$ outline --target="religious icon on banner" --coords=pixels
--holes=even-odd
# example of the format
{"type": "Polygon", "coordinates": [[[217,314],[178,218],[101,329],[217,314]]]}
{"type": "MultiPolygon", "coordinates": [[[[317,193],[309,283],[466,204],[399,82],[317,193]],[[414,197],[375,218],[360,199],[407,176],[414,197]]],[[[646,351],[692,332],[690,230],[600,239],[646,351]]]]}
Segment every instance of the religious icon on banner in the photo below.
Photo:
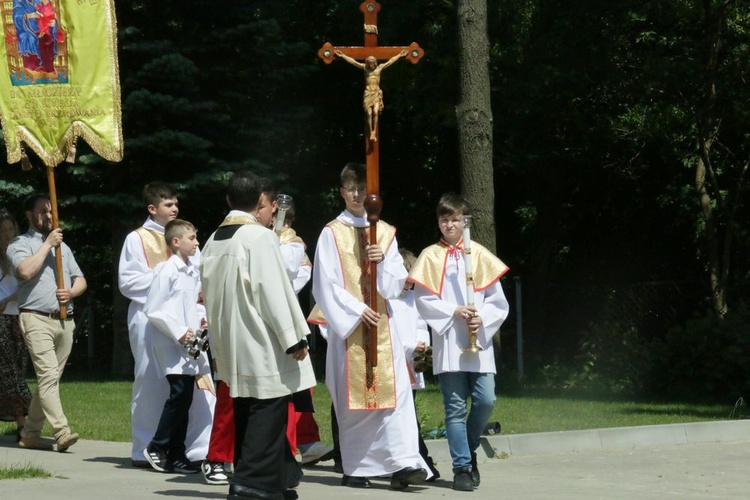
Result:
{"type": "Polygon", "coordinates": [[[3,14],[6,36],[6,54],[12,85],[26,85],[68,82],[68,65],[66,33],[60,26],[57,16],[59,0],[13,0],[11,19],[6,10],[8,2],[3,2],[3,14]]]}
{"type": "Polygon", "coordinates": [[[53,167],[63,161],[74,161],[77,137],[82,137],[96,153],[110,161],[120,161],[123,154],[119,76],[117,57],[114,0],[0,0],[1,26],[3,31],[0,41],[0,117],[10,164],[25,158],[22,143],[34,150],[47,166],[53,167]]]}

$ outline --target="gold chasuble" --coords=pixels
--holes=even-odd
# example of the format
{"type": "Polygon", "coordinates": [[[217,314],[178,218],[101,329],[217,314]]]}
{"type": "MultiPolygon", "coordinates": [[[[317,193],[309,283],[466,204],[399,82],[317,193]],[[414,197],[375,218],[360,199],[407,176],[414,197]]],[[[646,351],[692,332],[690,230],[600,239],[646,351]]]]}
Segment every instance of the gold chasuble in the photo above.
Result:
{"type": "Polygon", "coordinates": [[[153,270],[156,265],[169,259],[171,253],[166,244],[164,233],[151,229],[141,227],[136,229],[136,233],[140,236],[148,267],[153,270]]]}
{"type": "MultiPolygon", "coordinates": [[[[448,258],[457,258],[457,252],[463,253],[463,239],[455,247],[442,240],[424,249],[410,271],[409,280],[423,287],[435,295],[442,295],[443,279],[448,258]]],[[[487,248],[471,240],[471,250],[472,258],[474,291],[480,291],[486,289],[506,273],[510,269],[487,248]]]]}
{"type": "Polygon", "coordinates": [[[0,38],[0,116],[9,164],[24,160],[24,168],[31,168],[21,142],[34,151],[50,169],[63,161],[75,162],[76,140],[81,136],[97,154],[110,161],[120,161],[123,156],[119,73],[117,57],[115,8],[113,0],[1,0],[2,31],[0,38]]]}
{"type": "MultiPolygon", "coordinates": [[[[369,349],[368,332],[361,323],[346,340],[348,400],[349,410],[371,410],[394,409],[396,402],[395,373],[393,363],[393,348],[390,335],[386,305],[384,299],[377,294],[378,312],[382,314],[377,328],[378,364],[374,367],[368,367],[366,361],[369,349]]],[[[355,297],[368,305],[371,293],[377,293],[377,290],[371,290],[370,270],[371,266],[367,260],[365,248],[369,243],[369,228],[354,228],[336,220],[327,225],[333,232],[341,262],[345,289],[355,297]]],[[[385,253],[395,239],[395,228],[379,220],[377,227],[378,243],[385,253]]]]}

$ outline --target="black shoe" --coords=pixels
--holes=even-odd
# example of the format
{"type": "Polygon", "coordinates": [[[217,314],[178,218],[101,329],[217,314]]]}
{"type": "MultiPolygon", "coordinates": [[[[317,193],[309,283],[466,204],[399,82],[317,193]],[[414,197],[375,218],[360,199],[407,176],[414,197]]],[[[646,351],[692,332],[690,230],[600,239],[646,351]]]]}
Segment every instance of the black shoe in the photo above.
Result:
{"type": "Polygon", "coordinates": [[[280,493],[275,493],[242,485],[235,483],[231,483],[229,489],[229,493],[226,500],[240,500],[248,498],[266,500],[284,500],[285,496],[280,493]]]}
{"type": "Polygon", "coordinates": [[[151,468],[151,466],[149,462],[145,460],[131,460],[131,463],[132,467],[137,468],[147,468],[145,469],[151,468]]]}
{"type": "Polygon", "coordinates": [[[365,477],[361,477],[353,476],[343,475],[341,485],[354,488],[371,488],[371,483],[369,479],[365,477]]]}
{"type": "Polygon", "coordinates": [[[453,483],[451,488],[457,491],[474,491],[474,487],[471,475],[471,470],[469,467],[465,467],[458,470],[454,475],[453,483]]]}
{"type": "Polygon", "coordinates": [[[201,470],[200,466],[192,463],[185,457],[177,459],[168,461],[168,470],[179,473],[186,474],[193,474],[197,473],[201,470]]]}
{"type": "Polygon", "coordinates": [[[283,492],[283,499],[286,500],[296,500],[300,497],[299,496],[297,491],[293,489],[288,489],[283,492]]]}
{"type": "Polygon", "coordinates": [[[337,473],[343,474],[343,466],[341,461],[335,461],[333,467],[333,471],[337,473]]]}
{"type": "Polygon", "coordinates": [[[427,479],[426,478],[426,482],[433,482],[441,477],[440,473],[436,468],[433,460],[431,457],[427,457],[426,462],[433,476],[427,479]]]}
{"type": "Polygon", "coordinates": [[[149,450],[148,448],[143,451],[144,457],[148,462],[154,470],[161,472],[171,472],[170,464],[165,453],[162,453],[155,450],[149,450]]]}
{"type": "Polygon", "coordinates": [[[390,485],[391,489],[398,490],[404,490],[411,484],[417,485],[424,482],[427,476],[427,470],[420,468],[407,467],[392,474],[390,485]]]}
{"type": "Polygon", "coordinates": [[[471,472],[471,476],[474,488],[479,487],[481,480],[480,472],[479,472],[477,464],[477,455],[474,451],[471,454],[471,465],[472,469],[471,472]]]}
{"type": "Polygon", "coordinates": [[[206,460],[204,460],[201,465],[201,470],[205,480],[208,484],[215,485],[225,485],[229,484],[229,476],[225,470],[223,462],[213,462],[206,460]]]}

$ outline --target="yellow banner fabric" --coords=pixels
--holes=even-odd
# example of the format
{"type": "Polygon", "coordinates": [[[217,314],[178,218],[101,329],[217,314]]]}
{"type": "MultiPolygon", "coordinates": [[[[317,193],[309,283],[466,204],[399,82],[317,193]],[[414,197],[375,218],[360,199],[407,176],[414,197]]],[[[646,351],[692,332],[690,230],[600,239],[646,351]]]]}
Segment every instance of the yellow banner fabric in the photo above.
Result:
{"type": "Polygon", "coordinates": [[[123,156],[122,122],[114,0],[0,0],[0,10],[2,14],[2,36],[0,40],[0,117],[9,163],[19,162],[23,155],[22,142],[35,151],[49,168],[74,156],[76,140],[81,136],[97,154],[110,161],[120,161],[123,156]]]}

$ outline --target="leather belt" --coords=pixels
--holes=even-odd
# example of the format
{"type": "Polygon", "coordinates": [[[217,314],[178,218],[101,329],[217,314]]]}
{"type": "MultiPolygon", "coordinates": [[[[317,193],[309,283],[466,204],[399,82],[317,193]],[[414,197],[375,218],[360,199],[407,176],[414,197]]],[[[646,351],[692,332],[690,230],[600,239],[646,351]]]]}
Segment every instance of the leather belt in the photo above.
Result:
{"type": "Polygon", "coordinates": [[[20,308],[19,311],[21,313],[29,313],[38,315],[46,317],[51,319],[64,320],[62,319],[68,320],[73,320],[73,313],[68,313],[66,318],[61,318],[59,310],[52,312],[46,312],[28,309],[20,308]]]}

